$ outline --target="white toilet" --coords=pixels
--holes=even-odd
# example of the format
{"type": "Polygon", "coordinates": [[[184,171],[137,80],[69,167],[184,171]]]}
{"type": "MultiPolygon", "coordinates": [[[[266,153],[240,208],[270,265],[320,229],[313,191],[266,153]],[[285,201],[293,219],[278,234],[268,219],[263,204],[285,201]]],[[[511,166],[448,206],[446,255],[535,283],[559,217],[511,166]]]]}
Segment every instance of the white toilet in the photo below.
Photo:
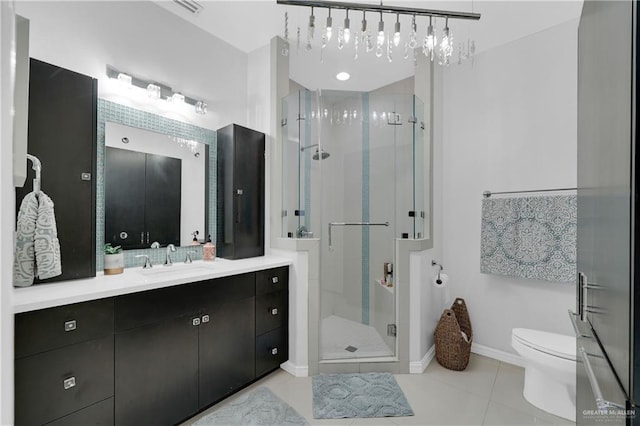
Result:
{"type": "Polygon", "coordinates": [[[512,346],[526,363],[525,371],[524,394],[525,399],[533,405],[545,411],[575,422],[576,416],[576,337],[523,328],[514,328],[512,332],[512,346]]]}

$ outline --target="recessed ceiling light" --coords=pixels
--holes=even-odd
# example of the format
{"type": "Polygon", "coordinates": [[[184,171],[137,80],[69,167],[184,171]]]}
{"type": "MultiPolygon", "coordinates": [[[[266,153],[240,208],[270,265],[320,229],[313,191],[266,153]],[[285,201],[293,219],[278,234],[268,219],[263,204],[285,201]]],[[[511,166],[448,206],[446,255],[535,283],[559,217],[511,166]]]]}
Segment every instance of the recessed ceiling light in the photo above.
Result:
{"type": "Polygon", "coordinates": [[[346,72],[339,72],[336,76],[337,79],[341,81],[345,81],[349,79],[350,78],[350,74],[346,72]]]}

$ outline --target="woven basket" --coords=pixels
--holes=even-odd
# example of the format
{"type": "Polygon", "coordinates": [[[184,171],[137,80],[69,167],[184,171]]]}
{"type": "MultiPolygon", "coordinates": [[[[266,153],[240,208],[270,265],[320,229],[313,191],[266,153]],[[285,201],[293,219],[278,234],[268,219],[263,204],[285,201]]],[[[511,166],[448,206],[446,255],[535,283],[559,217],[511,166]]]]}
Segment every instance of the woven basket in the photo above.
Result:
{"type": "Polygon", "coordinates": [[[462,298],[457,298],[450,309],[445,309],[442,314],[435,331],[436,360],[444,367],[451,370],[461,371],[465,369],[469,362],[472,339],[472,329],[466,305],[462,298]],[[468,338],[468,343],[464,338],[461,332],[464,332],[468,338]]]}

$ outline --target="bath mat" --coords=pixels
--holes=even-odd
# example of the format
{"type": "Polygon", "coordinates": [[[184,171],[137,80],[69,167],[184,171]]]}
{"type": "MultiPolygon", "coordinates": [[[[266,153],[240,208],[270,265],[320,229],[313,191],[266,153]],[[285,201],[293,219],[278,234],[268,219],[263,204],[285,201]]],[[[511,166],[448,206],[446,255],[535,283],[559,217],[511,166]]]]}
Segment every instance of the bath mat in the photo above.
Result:
{"type": "Polygon", "coordinates": [[[260,387],[224,405],[218,409],[195,422],[192,426],[223,425],[308,425],[309,423],[298,413],[291,407],[276,396],[267,387],[260,387]]]}
{"type": "Polygon", "coordinates": [[[313,414],[316,419],[388,417],[410,416],[414,414],[404,394],[391,373],[355,373],[351,374],[323,374],[313,377],[313,414]]]}

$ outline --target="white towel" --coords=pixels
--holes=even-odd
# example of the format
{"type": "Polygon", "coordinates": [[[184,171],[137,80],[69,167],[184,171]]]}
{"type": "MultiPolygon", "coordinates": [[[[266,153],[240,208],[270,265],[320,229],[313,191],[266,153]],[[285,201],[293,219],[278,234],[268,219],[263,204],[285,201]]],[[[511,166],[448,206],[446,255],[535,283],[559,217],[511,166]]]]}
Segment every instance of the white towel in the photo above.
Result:
{"type": "Polygon", "coordinates": [[[59,242],[57,238],[57,231],[54,210],[54,204],[50,198],[42,192],[36,194],[32,192],[26,195],[21,204],[18,216],[15,257],[14,262],[14,286],[21,287],[32,285],[35,277],[42,279],[51,278],[62,274],[59,242]]]}

